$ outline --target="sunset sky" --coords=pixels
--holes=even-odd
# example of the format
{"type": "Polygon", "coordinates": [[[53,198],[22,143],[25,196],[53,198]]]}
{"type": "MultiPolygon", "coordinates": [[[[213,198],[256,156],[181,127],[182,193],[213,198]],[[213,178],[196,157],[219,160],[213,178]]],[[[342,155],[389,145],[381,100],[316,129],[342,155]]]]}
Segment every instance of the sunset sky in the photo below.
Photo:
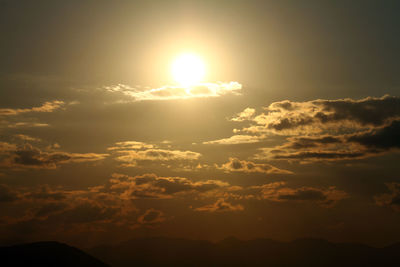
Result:
{"type": "Polygon", "coordinates": [[[83,246],[113,243],[138,237],[160,236],[215,240],[233,236],[241,239],[270,238],[276,240],[291,240],[303,237],[323,238],[335,242],[357,242],[380,246],[400,241],[400,1],[237,1],[233,0],[203,1],[17,1],[1,0],[0,8],[0,244],[45,240],[55,240],[83,246]]]}

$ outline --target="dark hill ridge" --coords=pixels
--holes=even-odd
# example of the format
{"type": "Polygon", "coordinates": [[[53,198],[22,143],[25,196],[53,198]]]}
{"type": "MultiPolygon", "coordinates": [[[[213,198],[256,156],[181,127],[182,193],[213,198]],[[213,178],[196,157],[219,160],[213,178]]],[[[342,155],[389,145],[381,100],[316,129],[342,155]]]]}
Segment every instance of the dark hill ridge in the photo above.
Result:
{"type": "Polygon", "coordinates": [[[36,243],[24,244],[5,247],[0,247],[0,266],[9,267],[13,266],[17,267],[30,266],[40,266],[45,267],[49,266],[60,267],[105,267],[110,266],[78,249],[58,242],[38,242],[36,243]]]}
{"type": "Polygon", "coordinates": [[[290,242],[280,242],[267,239],[258,239],[246,241],[238,240],[232,236],[216,243],[207,241],[166,238],[156,238],[136,239],[121,243],[115,246],[100,246],[89,250],[90,254],[110,264],[110,266],[84,252],[76,248],[57,242],[42,242],[5,247],[0,247],[0,266],[58,266],[62,267],[73,266],[103,267],[108,266],[120,267],[129,266],[277,266],[281,267],[286,266],[374,266],[384,267],[400,266],[400,242],[384,248],[376,248],[360,244],[344,243],[333,243],[320,239],[300,239],[290,242]]]}
{"type": "Polygon", "coordinates": [[[134,239],[115,246],[103,246],[90,249],[91,254],[115,267],[136,266],[281,266],[353,266],[389,266],[400,266],[400,243],[384,248],[376,248],[364,245],[348,243],[333,243],[320,239],[300,239],[290,242],[281,242],[265,239],[243,241],[231,237],[215,243],[207,241],[163,238],[134,239]]]}

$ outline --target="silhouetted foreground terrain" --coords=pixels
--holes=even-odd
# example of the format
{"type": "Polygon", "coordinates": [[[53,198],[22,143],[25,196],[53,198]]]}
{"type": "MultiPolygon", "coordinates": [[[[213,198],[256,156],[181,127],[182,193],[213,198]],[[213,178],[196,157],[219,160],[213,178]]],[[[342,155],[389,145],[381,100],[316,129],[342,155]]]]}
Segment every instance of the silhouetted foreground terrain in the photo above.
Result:
{"type": "Polygon", "coordinates": [[[375,248],[363,245],[344,243],[331,243],[327,241],[315,239],[302,239],[287,243],[263,239],[247,241],[241,241],[234,238],[229,238],[217,243],[206,241],[200,241],[180,239],[158,238],[150,238],[148,239],[136,239],[113,246],[103,246],[90,249],[89,253],[101,259],[101,261],[76,248],[56,242],[43,242],[6,247],[0,247],[0,266],[73,266],[77,267],[84,266],[115,267],[132,266],[377,266],[381,267],[392,266],[400,266],[400,243],[384,248],[375,248]]]}
{"type": "Polygon", "coordinates": [[[92,267],[107,267],[108,265],[82,251],[76,248],[57,242],[39,242],[37,243],[25,244],[7,247],[0,247],[0,266],[8,267],[9,266],[36,266],[73,267],[79,267],[83,266],[92,267]]]}
{"type": "Polygon", "coordinates": [[[400,244],[393,245],[385,248],[375,248],[363,245],[345,243],[341,244],[331,243],[327,241],[315,239],[301,239],[286,243],[263,239],[247,241],[241,241],[234,238],[228,238],[217,243],[179,239],[156,238],[137,239],[122,243],[116,246],[105,246],[93,248],[90,253],[115,267],[132,266],[322,266],[338,266],[400,266],[400,244]]]}

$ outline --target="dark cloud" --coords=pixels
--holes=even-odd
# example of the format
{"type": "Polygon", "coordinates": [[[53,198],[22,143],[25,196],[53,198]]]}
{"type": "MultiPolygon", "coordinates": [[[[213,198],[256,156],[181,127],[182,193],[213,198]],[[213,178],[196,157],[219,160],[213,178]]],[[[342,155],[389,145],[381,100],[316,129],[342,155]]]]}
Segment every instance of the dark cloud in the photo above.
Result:
{"type": "Polygon", "coordinates": [[[340,137],[330,136],[321,136],[319,137],[303,137],[287,138],[290,142],[285,145],[286,148],[293,149],[302,149],[307,148],[318,147],[322,145],[333,144],[341,143],[343,142],[341,138],[340,137]]]}
{"type": "Polygon", "coordinates": [[[339,100],[317,100],[312,102],[318,106],[322,106],[322,111],[320,111],[314,116],[317,118],[323,123],[331,122],[335,122],[347,120],[356,122],[362,125],[366,125],[381,126],[387,123],[388,119],[396,118],[400,116],[400,98],[398,97],[386,95],[380,98],[369,97],[364,99],[358,100],[347,99],[339,100]]]}
{"type": "Polygon", "coordinates": [[[161,177],[154,174],[148,174],[132,176],[121,174],[114,174],[109,182],[92,187],[76,190],[67,189],[61,186],[53,187],[46,185],[28,188],[24,187],[14,188],[0,187],[0,201],[14,202],[10,210],[0,215],[0,230],[13,231],[26,231],[30,234],[43,234],[50,229],[55,233],[60,233],[66,231],[72,236],[93,231],[99,232],[115,227],[129,229],[136,229],[142,227],[153,228],[170,219],[174,219],[174,216],[166,217],[163,207],[166,201],[158,201],[166,198],[180,200],[179,205],[197,212],[215,213],[240,212],[244,210],[248,200],[280,202],[307,202],[314,203],[322,207],[331,207],[348,196],[345,192],[332,187],[325,188],[313,187],[290,187],[284,182],[277,182],[245,187],[232,185],[218,180],[194,181],[190,179],[181,177],[161,177]],[[136,205],[149,198],[153,199],[152,206],[144,206],[145,213],[140,213],[136,205]]]}
{"type": "Polygon", "coordinates": [[[340,135],[335,136],[323,135],[315,137],[293,137],[287,138],[287,142],[277,147],[260,149],[263,151],[255,156],[257,158],[262,159],[299,160],[307,162],[319,161],[353,160],[380,155],[400,148],[400,142],[398,136],[400,136],[400,120],[395,120],[386,125],[378,128],[359,133],[340,135]]]}
{"type": "Polygon", "coordinates": [[[318,160],[316,161],[323,160],[343,160],[358,159],[363,158],[368,155],[367,154],[360,152],[313,152],[309,151],[303,152],[286,153],[283,151],[272,151],[276,153],[276,155],[272,156],[273,159],[288,160],[318,160]]]}
{"type": "Polygon", "coordinates": [[[222,170],[226,172],[234,172],[255,173],[276,174],[293,174],[291,171],[280,169],[276,167],[269,164],[255,163],[250,161],[240,160],[236,158],[229,158],[228,162],[220,166],[216,166],[217,168],[222,170]]]}
{"type": "Polygon", "coordinates": [[[391,193],[387,193],[380,195],[374,196],[376,204],[380,206],[387,206],[398,212],[400,212],[400,183],[387,183],[386,185],[391,193]]]}
{"type": "Polygon", "coordinates": [[[273,182],[275,183],[266,184],[259,186],[255,186],[251,188],[253,191],[252,195],[256,198],[266,199],[272,201],[278,202],[297,201],[303,201],[314,202],[323,207],[331,207],[335,205],[338,201],[348,198],[348,194],[341,190],[336,189],[336,187],[332,186],[327,188],[307,187],[306,186],[302,187],[296,188],[287,187],[285,182],[273,182]]]}
{"type": "Polygon", "coordinates": [[[102,192],[97,188],[90,188],[82,190],[67,190],[60,187],[54,189],[47,185],[43,185],[39,187],[27,188],[18,188],[14,189],[14,195],[19,195],[20,197],[14,200],[16,204],[14,210],[18,213],[4,214],[0,216],[6,224],[11,225],[34,220],[39,220],[44,222],[58,225],[61,227],[64,225],[81,225],[91,223],[95,223],[126,224],[130,218],[135,215],[137,210],[133,204],[129,201],[122,200],[117,193],[112,193],[102,192]]]}
{"type": "Polygon", "coordinates": [[[89,162],[102,160],[108,156],[108,154],[84,153],[73,153],[58,151],[45,151],[31,145],[27,143],[24,145],[19,147],[8,143],[8,146],[3,145],[0,151],[5,157],[1,165],[1,166],[9,168],[22,168],[55,169],[60,164],[70,163],[77,162],[89,162]]]}
{"type": "Polygon", "coordinates": [[[117,207],[100,205],[100,204],[88,201],[80,203],[73,207],[65,210],[61,213],[57,214],[61,221],[65,223],[89,223],[89,222],[113,220],[116,216],[119,210],[117,207]]]}
{"type": "Polygon", "coordinates": [[[257,124],[241,130],[245,132],[258,133],[268,133],[292,135],[296,135],[306,133],[336,132],[342,134],[346,132],[356,132],[368,129],[384,126],[400,116],[400,98],[386,95],[380,98],[370,97],[359,100],[348,99],[330,100],[317,100],[305,102],[294,102],[286,100],[279,102],[275,102],[264,108],[266,112],[254,117],[250,117],[249,120],[257,124]]]}
{"type": "Polygon", "coordinates": [[[111,184],[110,189],[113,190],[117,190],[120,194],[122,198],[130,199],[139,198],[170,198],[177,197],[182,194],[195,193],[201,193],[229,186],[228,184],[218,180],[210,180],[195,182],[183,177],[159,177],[154,174],[145,174],[140,176],[131,177],[123,175],[114,175],[114,179],[109,180],[111,184]]]}
{"type": "Polygon", "coordinates": [[[66,193],[65,191],[58,190],[53,190],[47,185],[43,185],[39,187],[39,189],[33,192],[30,192],[25,195],[25,198],[37,200],[62,200],[67,198],[66,193]]]}
{"type": "Polygon", "coordinates": [[[11,189],[6,185],[4,184],[0,184],[0,203],[11,202],[15,201],[19,198],[17,192],[16,192],[11,189]]]}
{"type": "Polygon", "coordinates": [[[395,148],[400,148],[400,120],[396,120],[391,122],[388,126],[381,128],[368,132],[355,135],[351,136],[346,140],[349,142],[354,142],[369,148],[374,149],[385,150],[395,148]]]}
{"type": "Polygon", "coordinates": [[[144,225],[153,226],[156,224],[158,224],[166,220],[166,218],[163,212],[159,210],[153,209],[147,209],[145,213],[140,216],[139,217],[137,220],[138,223],[144,225]]]}
{"type": "Polygon", "coordinates": [[[34,213],[34,217],[43,219],[44,218],[48,218],[48,216],[59,213],[63,211],[68,208],[68,204],[63,202],[49,202],[51,203],[46,203],[35,211],[34,213]]]}

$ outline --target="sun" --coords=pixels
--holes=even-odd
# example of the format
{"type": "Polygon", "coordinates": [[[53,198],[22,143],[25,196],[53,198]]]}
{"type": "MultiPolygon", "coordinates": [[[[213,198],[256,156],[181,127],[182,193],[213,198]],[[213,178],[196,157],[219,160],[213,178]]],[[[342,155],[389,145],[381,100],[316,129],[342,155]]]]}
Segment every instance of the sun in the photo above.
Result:
{"type": "Polygon", "coordinates": [[[196,84],[201,82],[204,78],[205,74],[205,65],[202,59],[198,55],[191,53],[185,53],[178,56],[173,62],[171,68],[172,75],[175,81],[180,85],[185,87],[189,87],[196,84]]]}

